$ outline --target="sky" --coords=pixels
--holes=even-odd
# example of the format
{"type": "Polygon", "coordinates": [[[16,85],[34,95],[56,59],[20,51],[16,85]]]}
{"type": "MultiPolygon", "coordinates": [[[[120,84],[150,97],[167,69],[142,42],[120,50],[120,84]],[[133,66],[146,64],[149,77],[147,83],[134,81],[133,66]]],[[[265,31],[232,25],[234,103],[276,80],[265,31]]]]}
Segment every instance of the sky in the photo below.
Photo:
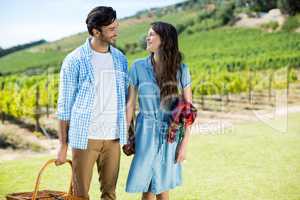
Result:
{"type": "Polygon", "coordinates": [[[185,0],[112,0],[108,1],[92,0],[1,0],[0,15],[0,47],[5,48],[38,40],[45,39],[48,41],[52,41],[80,32],[86,31],[86,27],[85,20],[87,15],[91,9],[97,6],[111,6],[116,10],[118,19],[133,15],[138,11],[155,7],[162,7],[167,5],[171,5],[185,0]]]}

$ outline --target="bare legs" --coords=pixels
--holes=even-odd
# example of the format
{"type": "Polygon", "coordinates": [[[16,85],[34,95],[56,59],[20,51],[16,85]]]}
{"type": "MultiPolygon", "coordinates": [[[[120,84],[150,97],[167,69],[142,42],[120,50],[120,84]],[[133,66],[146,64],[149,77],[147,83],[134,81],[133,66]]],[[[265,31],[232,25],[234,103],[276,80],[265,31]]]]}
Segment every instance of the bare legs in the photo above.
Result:
{"type": "Polygon", "coordinates": [[[169,200],[169,192],[164,192],[157,195],[152,194],[154,193],[146,192],[148,193],[143,193],[142,198],[142,200],[155,200],[155,196],[156,198],[156,200],[169,200]]]}

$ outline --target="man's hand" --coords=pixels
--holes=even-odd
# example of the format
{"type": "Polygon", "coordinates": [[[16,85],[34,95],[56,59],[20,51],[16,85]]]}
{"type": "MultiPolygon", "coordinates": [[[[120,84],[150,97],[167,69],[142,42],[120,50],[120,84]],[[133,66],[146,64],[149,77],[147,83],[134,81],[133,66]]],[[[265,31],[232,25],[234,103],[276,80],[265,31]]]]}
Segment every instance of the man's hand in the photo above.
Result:
{"type": "Polygon", "coordinates": [[[65,144],[60,144],[60,146],[57,153],[57,158],[55,162],[55,163],[57,166],[60,165],[64,164],[66,161],[67,156],[68,144],[64,143],[65,144]]]}
{"type": "Polygon", "coordinates": [[[55,162],[56,165],[61,165],[65,163],[66,161],[68,146],[67,140],[68,136],[69,122],[67,121],[60,120],[59,123],[59,129],[58,133],[60,146],[58,149],[57,156],[57,158],[55,162]]]}

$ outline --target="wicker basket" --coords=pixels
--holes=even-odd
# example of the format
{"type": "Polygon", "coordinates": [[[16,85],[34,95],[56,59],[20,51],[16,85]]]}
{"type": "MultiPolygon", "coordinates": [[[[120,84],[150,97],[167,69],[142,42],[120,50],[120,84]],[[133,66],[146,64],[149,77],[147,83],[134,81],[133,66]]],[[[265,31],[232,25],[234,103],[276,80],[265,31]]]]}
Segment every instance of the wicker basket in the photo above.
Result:
{"type": "MultiPolygon", "coordinates": [[[[40,181],[42,173],[45,169],[47,167],[51,164],[55,162],[55,159],[50,159],[52,160],[47,161],[44,165],[39,172],[36,182],[34,191],[32,192],[24,192],[8,194],[6,197],[7,200],[84,200],[84,198],[77,197],[73,196],[72,182],[72,178],[71,177],[71,182],[70,184],[68,193],[59,191],[45,190],[39,191],[38,188],[39,190],[40,181]]],[[[67,164],[68,162],[72,168],[72,161],[67,159],[67,164]]]]}

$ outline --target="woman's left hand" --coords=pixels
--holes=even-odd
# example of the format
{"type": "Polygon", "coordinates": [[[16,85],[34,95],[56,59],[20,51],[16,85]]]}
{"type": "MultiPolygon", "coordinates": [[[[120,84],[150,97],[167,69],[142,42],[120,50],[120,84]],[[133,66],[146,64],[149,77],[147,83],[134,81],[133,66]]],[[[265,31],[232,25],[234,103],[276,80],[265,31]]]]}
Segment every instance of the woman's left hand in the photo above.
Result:
{"type": "Polygon", "coordinates": [[[176,163],[180,163],[184,161],[186,158],[186,143],[184,139],[179,145],[179,147],[177,151],[176,162],[176,163]]]}

